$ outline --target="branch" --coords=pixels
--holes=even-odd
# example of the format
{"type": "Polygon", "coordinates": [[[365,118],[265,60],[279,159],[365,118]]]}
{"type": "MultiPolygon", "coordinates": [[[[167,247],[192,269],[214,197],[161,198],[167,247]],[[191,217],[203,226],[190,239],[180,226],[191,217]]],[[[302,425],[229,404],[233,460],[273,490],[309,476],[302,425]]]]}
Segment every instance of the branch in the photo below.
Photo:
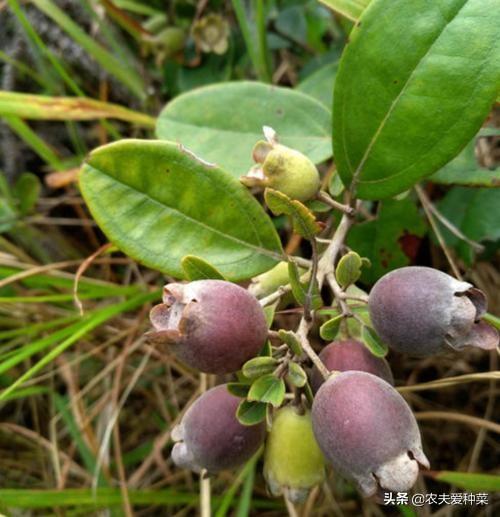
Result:
{"type": "Polygon", "coordinates": [[[355,209],[351,206],[343,204],[333,199],[329,194],[324,191],[319,191],[316,197],[320,201],[328,205],[333,208],[351,216],[355,215],[355,209]]]}
{"type": "Polygon", "coordinates": [[[301,344],[302,348],[306,354],[311,360],[326,381],[330,375],[330,372],[313,349],[308,339],[308,333],[312,325],[312,321],[308,321],[303,317],[301,320],[298,328],[296,334],[301,344]]]}
{"type": "Polygon", "coordinates": [[[324,252],[322,257],[319,262],[318,269],[318,282],[320,290],[324,282],[326,276],[334,271],[334,263],[346,237],[348,231],[353,223],[353,218],[351,215],[344,213],[329,245],[324,252]]]}

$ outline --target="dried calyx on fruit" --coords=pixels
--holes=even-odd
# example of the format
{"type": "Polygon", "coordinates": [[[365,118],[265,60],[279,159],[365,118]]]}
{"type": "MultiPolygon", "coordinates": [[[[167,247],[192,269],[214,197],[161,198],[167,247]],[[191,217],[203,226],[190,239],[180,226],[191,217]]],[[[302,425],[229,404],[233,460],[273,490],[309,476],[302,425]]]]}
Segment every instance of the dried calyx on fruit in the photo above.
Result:
{"type": "MultiPolygon", "coordinates": [[[[385,359],[374,356],[361,342],[353,339],[334,341],[325,347],[319,355],[321,360],[329,371],[364,371],[376,375],[392,385],[394,384],[393,376],[389,365],[385,359]]],[[[314,392],[318,390],[325,380],[322,375],[315,366],[311,373],[311,386],[314,392]]]]}
{"type": "Polygon", "coordinates": [[[172,450],[172,459],[177,466],[199,472],[205,468],[208,472],[216,472],[237,467],[246,462],[258,449],[264,441],[266,431],[264,422],[251,426],[244,426],[236,419],[236,411],[241,399],[229,393],[225,384],[211,389],[201,395],[187,411],[183,417],[180,424],[172,430],[172,439],[176,442],[172,450]]]}
{"type": "Polygon", "coordinates": [[[369,373],[356,371],[348,371],[333,375],[322,385],[315,397],[312,410],[313,430],[321,450],[337,472],[345,477],[354,481],[364,496],[372,496],[384,490],[406,492],[415,484],[419,470],[419,464],[429,469],[429,463],[422,450],[420,434],[415,418],[406,402],[394,388],[382,379],[369,373]]]}
{"type": "Polygon", "coordinates": [[[218,374],[235,372],[248,360],[256,355],[264,345],[268,332],[264,313],[255,297],[243,288],[229,282],[218,280],[199,280],[187,284],[171,283],[164,287],[163,302],[152,309],[150,317],[154,330],[147,334],[148,338],[156,343],[170,345],[174,353],[184,362],[190,366],[204,372],[218,374]]]}
{"type": "Polygon", "coordinates": [[[270,187],[283,193],[293,199],[301,201],[306,201],[313,198],[319,190],[320,184],[320,178],[317,168],[310,159],[298,151],[277,143],[275,131],[270,128],[265,127],[264,132],[268,141],[258,141],[253,150],[253,158],[256,163],[245,176],[241,176],[241,181],[248,186],[257,186],[270,187]]]}
{"type": "Polygon", "coordinates": [[[480,319],[486,311],[487,301],[484,294],[467,282],[459,281],[440,271],[431,268],[414,266],[395,270],[382,277],[374,286],[369,297],[369,307],[371,320],[375,329],[383,341],[395,350],[415,356],[426,356],[450,350],[460,350],[468,345],[486,349],[494,349],[498,344],[498,332],[480,319]]]}
{"type": "Polygon", "coordinates": [[[287,406],[278,410],[275,414],[270,432],[267,438],[264,466],[264,475],[271,493],[276,496],[284,494],[291,502],[300,502],[304,501],[312,487],[324,480],[324,459],[312,431],[311,415],[309,411],[301,412],[298,407],[287,406]]]}

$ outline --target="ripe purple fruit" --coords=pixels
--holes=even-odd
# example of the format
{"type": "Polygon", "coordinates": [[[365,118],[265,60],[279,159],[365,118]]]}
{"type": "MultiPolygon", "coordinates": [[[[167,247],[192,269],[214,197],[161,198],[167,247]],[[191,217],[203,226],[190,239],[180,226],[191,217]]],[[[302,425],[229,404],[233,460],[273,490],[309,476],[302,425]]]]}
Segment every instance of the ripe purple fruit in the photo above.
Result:
{"type": "Polygon", "coordinates": [[[265,423],[249,426],[242,425],[236,418],[236,411],[241,399],[229,393],[225,384],[211,389],[198,398],[185,414],[180,424],[173,429],[172,434],[173,440],[177,442],[172,449],[172,459],[177,466],[190,469],[196,472],[206,469],[209,473],[236,467],[248,460],[258,449],[264,441],[266,431],[265,423]]]}
{"type": "Polygon", "coordinates": [[[460,350],[466,346],[473,346],[485,349],[494,349],[498,344],[498,332],[479,319],[486,313],[487,301],[483,293],[468,283],[459,281],[440,271],[425,267],[405,267],[391,272],[382,277],[374,286],[369,297],[369,307],[372,324],[382,340],[393,349],[415,356],[427,356],[453,349],[460,350]]]}
{"type": "Polygon", "coordinates": [[[406,492],[411,488],[417,479],[420,464],[429,469],[429,463],[422,450],[420,434],[415,418],[406,402],[393,387],[378,377],[369,373],[357,371],[348,371],[332,375],[320,388],[314,399],[312,410],[313,431],[320,447],[326,457],[340,474],[356,483],[364,496],[368,497],[382,490],[406,492]]]}
{"type": "Polygon", "coordinates": [[[267,336],[267,326],[263,311],[255,297],[243,288],[229,282],[218,280],[199,280],[187,284],[173,283],[164,286],[163,303],[155,306],[149,315],[155,331],[148,333],[148,337],[157,343],[171,345],[174,352],[181,360],[190,366],[204,372],[218,374],[235,372],[248,360],[256,355],[264,344],[267,336]]]}
{"type": "MultiPolygon", "coordinates": [[[[394,382],[391,370],[386,360],[375,356],[359,341],[351,339],[340,341],[334,341],[325,347],[318,355],[329,371],[349,371],[353,370],[371,373],[380,377],[393,386],[394,382]]],[[[315,366],[311,374],[311,383],[312,389],[316,392],[324,382],[324,378],[315,366]]]]}

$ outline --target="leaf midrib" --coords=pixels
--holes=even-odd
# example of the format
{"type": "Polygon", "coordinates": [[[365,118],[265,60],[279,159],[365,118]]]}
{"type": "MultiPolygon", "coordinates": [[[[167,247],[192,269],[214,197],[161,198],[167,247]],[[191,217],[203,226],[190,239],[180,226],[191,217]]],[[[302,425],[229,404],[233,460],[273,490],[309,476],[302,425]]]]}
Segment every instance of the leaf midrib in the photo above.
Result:
{"type": "MultiPolygon", "coordinates": [[[[226,239],[248,248],[256,251],[261,254],[277,260],[281,260],[283,259],[282,255],[240,239],[236,237],[224,233],[217,229],[213,228],[198,220],[193,218],[176,208],[169,206],[154,198],[150,195],[140,191],[123,181],[121,181],[114,176],[107,174],[87,163],[86,166],[96,173],[111,179],[131,190],[137,193],[143,197],[158,205],[164,209],[169,210],[175,213],[180,217],[185,219],[201,227],[206,230],[226,239]]],[[[247,256],[243,261],[249,260],[247,256]]],[[[236,261],[241,263],[241,260],[236,261]]],[[[256,228],[252,225],[254,229],[256,228]]]]}
{"type": "MultiPolygon", "coordinates": [[[[436,36],[423,56],[419,60],[412,71],[409,75],[400,92],[392,102],[389,109],[377,128],[367,147],[363,156],[352,176],[352,188],[355,189],[358,182],[358,178],[365,164],[369,157],[371,151],[375,145],[379,136],[383,130],[389,118],[398,104],[401,97],[405,93],[415,74],[424,60],[426,59],[436,43],[450,24],[454,21],[469,1],[465,0],[462,5],[453,17],[444,24],[442,28],[436,36]]],[[[384,178],[381,180],[364,181],[361,183],[377,183],[388,179],[384,178]]],[[[344,103],[343,115],[345,121],[345,111],[346,103],[344,103]]],[[[348,161],[350,162],[350,157],[348,157],[348,161]]],[[[390,177],[398,176],[396,175],[390,177]]]]}

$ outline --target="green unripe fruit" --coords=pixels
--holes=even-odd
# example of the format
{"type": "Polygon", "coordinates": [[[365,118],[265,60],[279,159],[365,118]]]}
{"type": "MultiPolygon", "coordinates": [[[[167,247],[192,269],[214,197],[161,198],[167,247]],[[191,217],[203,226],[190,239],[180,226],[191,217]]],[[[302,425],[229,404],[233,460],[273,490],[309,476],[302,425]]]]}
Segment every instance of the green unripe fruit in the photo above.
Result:
{"type": "Polygon", "coordinates": [[[313,162],[306,156],[298,151],[277,143],[274,131],[270,128],[265,128],[267,141],[259,141],[255,146],[252,154],[256,164],[246,175],[241,177],[241,181],[248,186],[257,186],[270,187],[285,194],[292,199],[300,201],[306,201],[314,198],[320,187],[320,177],[317,169],[313,162]]]}
{"type": "Polygon", "coordinates": [[[265,175],[268,181],[268,186],[285,194],[291,198],[301,201],[306,201],[314,197],[318,191],[320,186],[320,178],[317,169],[311,160],[301,153],[282,145],[277,144],[268,153],[263,163],[262,167],[265,175]]]}
{"type": "MultiPolygon", "coordinates": [[[[280,286],[284,286],[290,283],[288,267],[288,262],[283,261],[268,271],[253,278],[248,290],[252,294],[258,298],[266,296],[277,290],[280,286]]],[[[304,268],[299,268],[299,274],[302,275],[307,272],[304,268]]]]}
{"type": "Polygon", "coordinates": [[[272,495],[278,496],[285,492],[289,500],[293,502],[301,502],[306,498],[310,489],[324,480],[324,459],[313,433],[310,411],[301,415],[297,408],[291,406],[287,406],[277,411],[273,421],[272,427],[267,439],[264,464],[264,475],[272,495]]]}

